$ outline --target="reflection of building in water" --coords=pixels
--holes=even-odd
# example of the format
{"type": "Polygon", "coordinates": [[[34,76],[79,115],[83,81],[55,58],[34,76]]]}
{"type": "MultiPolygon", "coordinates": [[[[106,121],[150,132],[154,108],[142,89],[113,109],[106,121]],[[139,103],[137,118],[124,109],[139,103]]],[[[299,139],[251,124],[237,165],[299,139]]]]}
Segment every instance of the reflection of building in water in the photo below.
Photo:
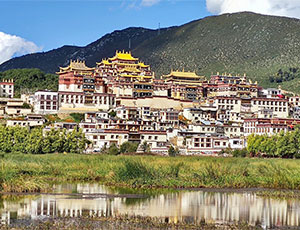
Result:
{"type": "MultiPolygon", "coordinates": [[[[167,218],[168,221],[175,222],[199,223],[204,220],[207,223],[227,223],[240,221],[247,222],[252,225],[260,224],[265,227],[284,226],[299,226],[300,200],[275,200],[267,198],[258,197],[254,194],[248,193],[213,193],[197,191],[195,192],[181,192],[155,196],[136,202],[126,202],[126,198],[119,198],[109,199],[99,198],[93,199],[86,195],[80,198],[70,195],[48,196],[44,195],[31,199],[27,198],[20,202],[14,203],[4,201],[4,208],[0,210],[2,221],[12,219],[12,215],[21,218],[30,218],[34,219],[45,216],[69,216],[73,217],[85,215],[96,216],[113,216],[121,214],[138,215],[156,217],[167,218]]],[[[79,185],[75,188],[69,189],[68,192],[73,191],[86,194],[99,193],[111,193],[105,186],[91,185],[87,186],[79,185]]],[[[58,191],[67,192],[64,188],[57,188],[58,191]]]]}

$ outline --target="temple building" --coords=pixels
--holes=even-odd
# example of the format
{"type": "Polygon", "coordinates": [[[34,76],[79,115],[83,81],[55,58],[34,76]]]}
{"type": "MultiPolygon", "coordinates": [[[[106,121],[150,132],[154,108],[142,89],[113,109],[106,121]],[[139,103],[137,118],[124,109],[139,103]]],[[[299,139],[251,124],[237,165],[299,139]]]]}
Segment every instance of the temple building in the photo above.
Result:
{"type": "Polygon", "coordinates": [[[80,60],[72,61],[72,59],[67,67],[60,67],[60,71],[56,73],[59,75],[59,99],[60,111],[66,111],[78,110],[82,109],[83,111],[88,110],[108,109],[112,107],[115,102],[114,95],[107,93],[107,86],[101,76],[95,74],[95,68],[90,68],[86,66],[84,61],[78,61],[80,60]]]}
{"type": "Polygon", "coordinates": [[[170,90],[169,88],[168,96],[176,99],[185,100],[190,100],[195,101],[200,100],[203,96],[203,83],[207,83],[207,79],[203,76],[199,76],[194,72],[187,72],[183,71],[171,71],[171,73],[163,76],[165,83],[170,85],[170,90]]]}
{"type": "Polygon", "coordinates": [[[154,73],[151,71],[150,66],[140,62],[138,58],[133,57],[130,52],[123,52],[116,51],[115,56],[111,58],[105,59],[98,63],[96,67],[95,74],[102,77],[106,81],[109,86],[109,93],[114,93],[117,97],[121,96],[137,98],[150,97],[153,95],[153,87],[154,73]]]}
{"type": "Polygon", "coordinates": [[[100,63],[95,63],[97,64],[96,69],[96,73],[102,76],[111,80],[117,80],[129,82],[141,81],[146,82],[151,82],[154,78],[154,74],[151,70],[149,65],[144,64],[144,63],[139,61],[139,59],[132,56],[131,52],[127,52],[121,51],[123,52],[116,51],[115,56],[107,59],[103,59],[100,63]]]}
{"type": "Polygon", "coordinates": [[[1,83],[0,81],[0,97],[4,97],[13,98],[14,96],[14,80],[12,79],[4,79],[4,81],[3,79],[1,83]]]}
{"type": "Polygon", "coordinates": [[[230,74],[221,74],[221,76],[218,72],[217,75],[212,75],[210,80],[208,84],[205,84],[205,88],[204,95],[206,97],[225,96],[240,97],[247,97],[251,98],[254,97],[258,97],[259,90],[262,88],[258,86],[257,82],[253,83],[250,79],[248,82],[246,75],[242,76],[233,76],[230,74]]]}

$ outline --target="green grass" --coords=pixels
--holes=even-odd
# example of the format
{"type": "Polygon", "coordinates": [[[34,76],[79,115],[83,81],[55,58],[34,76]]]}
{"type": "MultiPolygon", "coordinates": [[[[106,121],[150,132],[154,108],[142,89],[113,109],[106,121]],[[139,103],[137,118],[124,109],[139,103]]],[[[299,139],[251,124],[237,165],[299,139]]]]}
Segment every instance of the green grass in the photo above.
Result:
{"type": "Polygon", "coordinates": [[[227,158],[195,157],[175,157],[175,158],[155,156],[123,156],[59,154],[45,155],[29,155],[9,154],[0,160],[0,187],[2,191],[9,192],[21,192],[48,191],[53,183],[76,182],[100,182],[109,185],[144,188],[251,188],[255,187],[281,189],[300,189],[300,160],[274,159],[227,158]]]}

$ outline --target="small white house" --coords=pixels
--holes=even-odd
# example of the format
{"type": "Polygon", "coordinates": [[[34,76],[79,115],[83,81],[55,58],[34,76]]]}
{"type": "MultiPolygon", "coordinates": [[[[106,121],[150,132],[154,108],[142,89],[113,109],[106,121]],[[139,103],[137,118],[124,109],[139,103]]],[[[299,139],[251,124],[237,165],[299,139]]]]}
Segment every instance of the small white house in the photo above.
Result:
{"type": "Polygon", "coordinates": [[[37,91],[34,96],[34,109],[35,113],[40,114],[53,114],[57,113],[58,109],[58,92],[46,91],[47,90],[43,91],[37,91]]]}

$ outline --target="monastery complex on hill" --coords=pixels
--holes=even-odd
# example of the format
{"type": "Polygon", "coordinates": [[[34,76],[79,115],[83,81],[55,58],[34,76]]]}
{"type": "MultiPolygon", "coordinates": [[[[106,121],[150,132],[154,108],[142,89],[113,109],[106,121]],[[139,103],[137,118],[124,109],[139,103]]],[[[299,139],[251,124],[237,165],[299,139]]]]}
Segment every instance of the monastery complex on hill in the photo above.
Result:
{"type": "Polygon", "coordinates": [[[85,118],[80,123],[64,122],[57,122],[43,129],[46,131],[52,128],[64,128],[71,130],[81,127],[92,144],[87,147],[87,152],[96,152],[113,144],[120,145],[126,141],[149,144],[151,152],[161,154],[166,154],[170,146],[178,147],[181,154],[210,154],[217,153],[227,148],[234,149],[240,149],[245,147],[247,138],[250,134],[263,134],[272,135],[282,131],[286,132],[293,129],[295,125],[300,124],[300,96],[287,97],[281,89],[264,89],[244,76],[234,76],[227,74],[219,74],[213,75],[208,79],[193,72],[181,71],[172,71],[168,74],[161,76],[156,76],[149,66],[132,56],[130,52],[116,52],[113,57],[98,62],[94,68],[87,67],[84,61],[71,61],[67,67],[61,67],[57,73],[59,83],[58,92],[44,90],[38,91],[32,96],[22,95],[22,99],[13,99],[13,80],[0,83],[0,96],[6,96],[2,100],[1,114],[8,117],[7,125],[34,126],[44,125],[45,119],[43,115],[48,114],[85,113],[85,118]],[[33,110],[22,106],[24,101],[32,105],[33,110]],[[19,115],[28,116],[24,119],[16,119],[19,115]]]}

